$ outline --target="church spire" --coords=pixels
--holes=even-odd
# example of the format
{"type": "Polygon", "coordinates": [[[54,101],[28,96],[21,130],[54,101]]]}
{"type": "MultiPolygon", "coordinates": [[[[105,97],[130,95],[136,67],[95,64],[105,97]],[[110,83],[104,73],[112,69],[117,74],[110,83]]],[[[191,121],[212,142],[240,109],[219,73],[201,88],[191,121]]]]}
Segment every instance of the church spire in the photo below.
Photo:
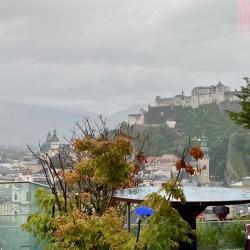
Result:
{"type": "Polygon", "coordinates": [[[183,101],[184,99],[184,90],[182,88],[182,90],[181,97],[183,101]]]}
{"type": "Polygon", "coordinates": [[[209,149],[208,148],[207,137],[206,137],[203,129],[203,134],[201,140],[201,148],[204,154],[204,156],[208,158],[209,157],[208,154],[209,149]]]}
{"type": "Polygon", "coordinates": [[[47,140],[46,141],[47,143],[51,142],[52,136],[50,130],[49,133],[47,135],[47,140]]]}

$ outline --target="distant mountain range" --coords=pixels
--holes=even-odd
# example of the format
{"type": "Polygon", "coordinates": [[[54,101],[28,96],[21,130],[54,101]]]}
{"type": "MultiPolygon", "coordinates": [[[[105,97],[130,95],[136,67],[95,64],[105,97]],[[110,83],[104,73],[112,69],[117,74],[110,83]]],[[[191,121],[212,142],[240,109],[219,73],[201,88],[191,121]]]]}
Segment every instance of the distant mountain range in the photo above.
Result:
{"type": "MultiPolygon", "coordinates": [[[[75,109],[60,107],[45,107],[27,104],[17,103],[4,101],[0,101],[0,145],[8,144],[11,145],[24,145],[29,144],[36,145],[40,142],[44,141],[49,130],[56,129],[60,138],[66,137],[70,139],[73,127],[75,122],[80,121],[85,117],[88,117],[92,120],[96,120],[99,115],[86,110],[80,111],[79,109],[75,109]]],[[[113,127],[122,122],[128,120],[128,114],[136,112],[137,113],[141,108],[145,108],[147,105],[135,105],[127,109],[107,117],[109,127],[113,127]]]]}
{"type": "Polygon", "coordinates": [[[37,145],[41,141],[45,140],[45,138],[49,130],[57,129],[59,136],[70,136],[70,129],[72,129],[75,121],[79,121],[82,117],[87,116],[92,117],[96,115],[90,112],[76,113],[67,111],[63,111],[55,108],[45,107],[10,102],[0,101],[0,144],[22,145],[29,144],[37,145]]]}

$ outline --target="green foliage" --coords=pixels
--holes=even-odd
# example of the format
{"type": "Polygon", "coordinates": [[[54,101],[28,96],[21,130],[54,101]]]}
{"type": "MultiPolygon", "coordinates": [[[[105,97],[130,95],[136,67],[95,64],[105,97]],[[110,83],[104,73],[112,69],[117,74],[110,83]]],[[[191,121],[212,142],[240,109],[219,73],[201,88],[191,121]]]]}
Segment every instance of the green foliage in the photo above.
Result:
{"type": "Polygon", "coordinates": [[[38,188],[40,189],[37,189],[35,195],[35,199],[37,207],[44,211],[45,212],[50,213],[52,208],[55,204],[55,197],[47,190],[42,188],[38,188]]]}
{"type": "MultiPolygon", "coordinates": [[[[250,146],[249,133],[246,134],[248,135],[242,133],[236,138],[234,138],[234,142],[236,146],[235,146],[233,151],[232,152],[232,158],[235,162],[237,160],[239,177],[246,176],[244,175],[249,175],[250,171],[249,166],[250,154],[250,146]]],[[[250,85],[249,80],[248,78],[244,78],[242,79],[246,80],[247,85],[241,87],[241,91],[240,93],[236,95],[240,100],[241,108],[242,109],[238,112],[227,111],[227,112],[232,120],[237,124],[242,126],[246,129],[250,129],[250,85]]]]}
{"type": "Polygon", "coordinates": [[[219,229],[212,224],[205,223],[198,225],[196,231],[196,235],[198,240],[197,243],[199,249],[205,250],[209,250],[218,249],[219,245],[220,234],[219,229]]]}
{"type": "Polygon", "coordinates": [[[228,152],[227,161],[229,161],[229,165],[233,166],[234,170],[234,172],[238,175],[234,177],[235,180],[240,179],[245,176],[248,176],[250,173],[250,167],[249,163],[250,157],[250,132],[246,130],[247,131],[240,131],[236,134],[232,134],[229,138],[228,147],[228,152]]]}
{"type": "MultiPolygon", "coordinates": [[[[54,216],[52,212],[54,206],[56,205],[54,196],[42,189],[38,189],[36,195],[37,204],[41,211],[30,216],[27,223],[23,225],[23,229],[35,235],[39,242],[46,242],[46,249],[51,250],[67,249],[72,250],[106,250],[110,249],[117,250],[128,250],[133,249],[136,241],[135,235],[128,233],[123,226],[124,220],[123,216],[118,215],[115,208],[108,208],[102,215],[94,214],[87,214],[82,212],[78,209],[73,209],[65,213],[56,212],[54,216]]],[[[192,232],[187,222],[183,220],[176,210],[170,206],[169,201],[164,197],[158,194],[154,193],[147,197],[145,204],[153,208],[155,213],[152,217],[147,220],[143,228],[140,241],[137,249],[144,249],[145,245],[151,249],[177,249],[180,241],[190,242],[190,236],[192,232]]],[[[173,197],[184,200],[183,192],[180,186],[171,182],[165,184],[163,189],[168,192],[173,191],[173,197]]]]}
{"type": "MultiPolygon", "coordinates": [[[[47,243],[45,249],[50,250],[68,249],[71,250],[106,250],[110,249],[117,250],[128,250],[133,249],[136,241],[134,235],[127,232],[123,226],[124,220],[124,216],[118,216],[117,212],[115,208],[108,208],[102,215],[94,214],[88,214],[84,213],[78,209],[73,209],[65,213],[57,212],[54,216],[52,212],[54,206],[56,205],[54,196],[42,189],[38,189],[36,195],[37,204],[41,211],[30,216],[27,223],[22,228],[35,235],[38,241],[47,243]]],[[[154,193],[147,197],[145,204],[153,208],[155,213],[152,217],[147,220],[143,228],[140,241],[137,249],[144,249],[145,245],[151,249],[177,249],[180,241],[190,242],[190,236],[192,232],[187,222],[183,220],[176,210],[170,206],[169,201],[164,197],[158,194],[154,193]]],[[[165,183],[165,185],[163,189],[168,192],[173,191],[173,197],[184,200],[183,192],[181,186],[173,184],[176,182],[165,183]]]]}
{"type": "Polygon", "coordinates": [[[197,229],[197,233],[196,233],[198,241],[197,241],[199,249],[204,250],[222,249],[229,248],[242,248],[244,247],[245,239],[245,231],[244,233],[245,222],[240,222],[230,221],[232,222],[228,222],[222,223],[223,222],[203,223],[198,223],[197,229]]]}
{"type": "Polygon", "coordinates": [[[94,179],[94,182],[101,186],[107,186],[112,189],[116,189],[126,182],[132,169],[127,159],[133,152],[132,141],[124,136],[117,136],[113,139],[104,138],[104,139],[86,138],[82,140],[75,143],[76,149],[81,152],[87,152],[87,157],[78,163],[76,167],[79,173],[81,173],[86,176],[90,174],[90,177],[94,179]]]}
{"type": "MultiPolygon", "coordinates": [[[[224,176],[228,160],[228,154],[232,153],[228,151],[230,135],[234,135],[236,138],[241,137],[249,138],[249,136],[247,131],[234,124],[231,120],[228,114],[215,104],[208,104],[195,109],[189,108],[180,108],[175,110],[175,117],[177,117],[176,129],[170,129],[164,124],[156,127],[140,126],[136,126],[134,130],[142,131],[149,134],[149,139],[148,144],[152,145],[147,155],[154,156],[161,156],[164,154],[174,154],[178,151],[185,145],[189,138],[198,138],[202,136],[203,130],[208,138],[208,143],[210,163],[210,175],[217,176],[217,179],[224,180],[224,176]]],[[[245,148],[239,153],[245,156],[249,154],[250,144],[248,147],[242,146],[246,143],[240,139],[236,146],[241,146],[245,148]]],[[[250,173],[250,166],[244,160],[243,165],[247,173],[250,173]]],[[[233,162],[236,173],[237,173],[237,163],[233,162]]],[[[233,144],[231,150],[234,151],[236,144],[233,144]]],[[[238,176],[242,176],[240,172],[238,176]]]]}
{"type": "MultiPolygon", "coordinates": [[[[57,179],[57,182],[50,182],[51,194],[43,190],[38,190],[35,196],[40,212],[30,215],[23,229],[34,235],[37,239],[45,244],[45,249],[50,250],[66,249],[71,250],[131,250],[137,245],[137,249],[145,249],[145,245],[151,249],[178,249],[179,241],[191,242],[190,237],[193,233],[189,225],[170,204],[171,198],[185,202],[184,194],[178,178],[181,172],[188,169],[192,172],[192,165],[186,165],[186,159],[187,155],[197,156],[197,160],[203,156],[199,148],[185,148],[181,157],[182,164],[177,178],[165,183],[160,191],[165,192],[167,197],[154,194],[148,196],[144,203],[153,208],[155,212],[153,216],[145,221],[138,244],[134,234],[128,233],[124,226],[125,219],[119,209],[119,204],[113,199],[114,191],[118,188],[122,188],[131,184],[131,177],[138,169],[139,164],[144,158],[143,152],[136,153],[132,137],[120,132],[113,135],[102,133],[98,136],[92,133],[86,135],[80,139],[76,139],[72,145],[78,158],[78,159],[69,171],[62,166],[60,171],[55,170],[49,160],[47,166],[53,175],[52,180],[57,179]]],[[[46,158],[42,160],[46,162],[46,158]]]]}
{"type": "Polygon", "coordinates": [[[53,237],[51,234],[55,229],[53,225],[53,219],[50,214],[38,212],[33,214],[28,217],[28,220],[26,224],[22,225],[22,228],[26,231],[30,233],[35,236],[36,239],[39,243],[44,241],[48,241],[48,242],[52,241],[52,237],[53,237]]]}
{"type": "Polygon", "coordinates": [[[22,228],[35,236],[38,242],[48,241],[49,243],[52,239],[52,232],[55,230],[54,223],[52,215],[52,210],[53,206],[55,206],[54,196],[50,194],[47,190],[43,189],[37,189],[35,196],[36,205],[41,210],[36,213],[30,215],[26,224],[22,225],[22,228]]]}
{"type": "Polygon", "coordinates": [[[232,144],[231,147],[231,153],[230,151],[231,161],[232,165],[236,167],[235,168],[237,171],[237,175],[239,179],[240,179],[245,176],[248,176],[250,172],[248,159],[249,153],[248,148],[247,150],[248,141],[246,144],[245,140],[249,140],[250,143],[250,136],[246,133],[243,134],[239,134],[236,136],[232,136],[232,138],[230,142],[232,144]],[[242,140],[243,136],[245,138],[242,140]]]}
{"type": "Polygon", "coordinates": [[[113,200],[114,191],[118,188],[125,186],[133,172],[133,156],[136,152],[133,147],[132,139],[128,136],[119,131],[112,135],[106,132],[105,128],[97,133],[93,133],[93,129],[86,126],[87,130],[82,130],[86,136],[76,139],[72,145],[74,149],[74,157],[77,158],[69,170],[62,165],[60,171],[54,169],[53,165],[50,160],[49,156],[41,159],[44,164],[46,164],[52,176],[49,176],[51,191],[51,195],[42,190],[37,190],[36,197],[37,205],[40,209],[39,213],[32,214],[23,228],[32,234],[40,241],[46,242],[46,249],[53,249],[96,250],[121,249],[120,247],[130,239],[134,239],[134,235],[128,233],[124,227],[124,219],[122,215],[118,215],[118,210],[113,200]]]}
{"type": "Polygon", "coordinates": [[[183,189],[180,183],[178,182],[174,179],[170,179],[169,181],[164,184],[161,190],[163,191],[167,194],[169,194],[168,199],[169,201],[171,195],[175,200],[179,200],[182,202],[180,203],[185,203],[186,199],[185,198],[183,189]]]}
{"type": "Polygon", "coordinates": [[[60,217],[55,220],[55,224],[57,225],[58,229],[54,233],[56,237],[56,242],[52,245],[57,249],[98,249],[102,250],[111,249],[120,249],[120,246],[127,242],[128,238],[132,237],[123,227],[123,218],[117,216],[116,212],[112,209],[108,209],[102,216],[93,215],[89,216],[88,215],[79,213],[79,211],[73,211],[67,214],[63,217],[60,217]]]}
{"type": "Polygon", "coordinates": [[[27,223],[23,225],[23,229],[34,235],[38,242],[42,242],[46,245],[45,249],[52,250],[66,249],[73,250],[93,250],[97,249],[104,250],[112,249],[116,250],[120,250],[122,245],[124,245],[130,240],[135,238],[135,236],[127,232],[123,226],[124,219],[123,216],[119,216],[114,208],[109,208],[101,215],[95,214],[97,213],[89,214],[85,213],[78,209],[73,208],[65,213],[57,212],[53,214],[53,208],[56,206],[55,197],[43,189],[38,189],[35,198],[40,211],[29,216],[27,223]]]}
{"type": "Polygon", "coordinates": [[[228,112],[232,120],[236,123],[243,126],[247,129],[250,129],[250,85],[247,81],[247,85],[241,87],[241,93],[236,95],[239,97],[242,110],[239,112],[228,112]]]}
{"type": "MultiPolygon", "coordinates": [[[[141,236],[139,241],[137,245],[137,249],[141,250],[146,248],[152,250],[170,250],[178,249],[180,242],[184,242],[191,243],[190,236],[194,234],[189,225],[179,214],[175,209],[170,206],[170,202],[164,197],[156,193],[152,193],[147,197],[143,203],[144,205],[149,206],[155,211],[155,214],[149,218],[144,218],[144,223],[141,232],[141,236]]],[[[131,238],[121,249],[127,250],[134,249],[135,243],[135,239],[131,238]]]]}
{"type": "Polygon", "coordinates": [[[226,243],[232,247],[236,247],[243,246],[245,242],[245,231],[244,224],[232,223],[231,224],[229,223],[225,228],[224,235],[225,235],[224,239],[226,243]]]}
{"type": "MultiPolygon", "coordinates": [[[[160,249],[164,250],[171,249],[178,249],[179,243],[181,241],[191,243],[190,235],[193,233],[189,225],[179,214],[175,209],[171,207],[169,202],[167,202],[165,198],[158,194],[155,193],[148,196],[144,203],[152,208],[156,211],[155,215],[151,217],[146,225],[143,229],[142,234],[142,244],[146,244],[153,249],[160,249]]],[[[180,196],[182,197],[181,191],[180,196]]]]}

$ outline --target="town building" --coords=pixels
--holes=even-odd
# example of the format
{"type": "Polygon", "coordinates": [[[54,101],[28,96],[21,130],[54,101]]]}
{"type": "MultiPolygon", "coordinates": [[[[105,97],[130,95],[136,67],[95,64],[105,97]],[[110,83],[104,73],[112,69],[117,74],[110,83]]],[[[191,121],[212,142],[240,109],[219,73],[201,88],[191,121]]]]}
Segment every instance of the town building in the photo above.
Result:
{"type": "Polygon", "coordinates": [[[176,106],[189,107],[191,104],[191,98],[190,96],[186,96],[185,97],[184,92],[182,89],[182,93],[179,95],[174,96],[176,97],[170,98],[163,98],[159,96],[156,96],[155,101],[156,106],[176,106]]]}
{"type": "MultiPolygon", "coordinates": [[[[172,178],[177,176],[178,172],[176,169],[176,163],[179,159],[176,155],[170,154],[165,154],[160,157],[147,157],[147,164],[142,172],[140,176],[142,186],[159,186],[163,183],[172,178]]],[[[193,159],[190,163],[193,166],[202,169],[201,173],[196,176],[190,176],[185,172],[183,172],[182,177],[182,184],[186,186],[206,186],[210,185],[210,176],[209,172],[210,166],[209,152],[207,138],[203,132],[202,137],[198,139],[201,149],[204,153],[204,157],[197,161],[193,159]]]]}
{"type": "Polygon", "coordinates": [[[163,156],[159,157],[148,157],[147,160],[147,164],[142,174],[141,175],[141,186],[159,186],[171,178],[171,172],[176,163],[177,159],[179,158],[175,155],[171,154],[164,154],[163,156]]]}
{"type": "Polygon", "coordinates": [[[217,105],[226,100],[227,100],[228,96],[233,92],[230,89],[230,87],[223,85],[220,81],[216,86],[202,87],[196,87],[192,89],[191,103],[191,107],[194,108],[198,108],[199,106],[211,103],[216,103],[217,105]]]}
{"type": "MultiPolygon", "coordinates": [[[[25,223],[25,218],[21,215],[25,215],[29,213],[29,206],[30,200],[29,189],[29,185],[26,183],[17,183],[13,182],[15,183],[3,183],[1,184],[0,195],[0,216],[11,216],[13,215],[18,217],[13,217],[13,221],[14,220],[19,223],[17,224],[25,223]]],[[[9,218],[11,217],[7,217],[7,221],[9,218]]]]}
{"type": "Polygon", "coordinates": [[[129,125],[143,125],[144,123],[144,114],[142,113],[138,114],[129,114],[129,125]]]}

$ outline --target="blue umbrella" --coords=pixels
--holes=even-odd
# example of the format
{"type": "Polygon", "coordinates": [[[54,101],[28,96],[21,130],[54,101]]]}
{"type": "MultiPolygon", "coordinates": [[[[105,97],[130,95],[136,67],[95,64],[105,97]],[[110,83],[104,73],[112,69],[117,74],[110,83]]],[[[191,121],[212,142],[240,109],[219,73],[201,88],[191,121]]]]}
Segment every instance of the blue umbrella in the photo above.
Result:
{"type": "MultiPolygon", "coordinates": [[[[150,207],[144,206],[139,207],[135,208],[134,212],[141,217],[148,217],[154,214],[153,208],[152,210],[150,207]]],[[[140,218],[138,222],[138,226],[137,237],[136,241],[135,250],[137,250],[137,246],[139,239],[140,234],[141,222],[142,219],[140,218]]]]}
{"type": "Polygon", "coordinates": [[[136,209],[134,210],[136,214],[142,217],[145,216],[150,216],[154,214],[153,208],[152,210],[150,207],[145,206],[141,206],[141,207],[134,208],[136,209]]]}

